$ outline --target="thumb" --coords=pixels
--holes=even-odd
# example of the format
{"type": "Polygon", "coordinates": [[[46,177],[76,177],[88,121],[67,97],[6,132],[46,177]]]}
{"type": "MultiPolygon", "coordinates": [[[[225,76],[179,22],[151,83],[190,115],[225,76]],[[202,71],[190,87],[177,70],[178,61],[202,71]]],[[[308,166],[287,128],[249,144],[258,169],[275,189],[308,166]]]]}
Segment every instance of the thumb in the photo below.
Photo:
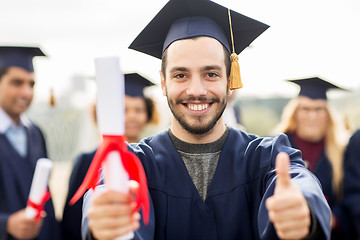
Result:
{"type": "Polygon", "coordinates": [[[276,173],[278,176],[276,184],[276,187],[280,186],[285,187],[289,185],[290,183],[291,178],[289,172],[289,166],[290,160],[288,154],[284,153],[285,152],[281,152],[277,155],[276,160],[275,166],[276,168],[276,173]]]}

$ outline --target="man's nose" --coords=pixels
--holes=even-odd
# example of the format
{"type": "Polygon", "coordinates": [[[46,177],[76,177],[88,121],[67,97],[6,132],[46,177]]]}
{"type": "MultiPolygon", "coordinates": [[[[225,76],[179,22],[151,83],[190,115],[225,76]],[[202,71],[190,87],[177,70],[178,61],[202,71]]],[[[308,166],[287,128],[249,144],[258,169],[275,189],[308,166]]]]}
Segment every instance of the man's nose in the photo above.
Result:
{"type": "Polygon", "coordinates": [[[207,94],[207,89],[204,80],[199,76],[193,76],[190,81],[187,89],[186,92],[187,95],[198,96],[203,96],[207,94]]]}

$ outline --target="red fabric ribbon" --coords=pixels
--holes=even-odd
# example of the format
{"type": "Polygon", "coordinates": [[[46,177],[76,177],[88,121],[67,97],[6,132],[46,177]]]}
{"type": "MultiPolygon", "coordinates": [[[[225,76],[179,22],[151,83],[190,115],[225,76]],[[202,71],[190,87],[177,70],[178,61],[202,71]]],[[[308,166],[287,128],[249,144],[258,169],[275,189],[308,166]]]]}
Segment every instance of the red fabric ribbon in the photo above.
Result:
{"type": "Polygon", "coordinates": [[[36,210],[37,213],[36,214],[35,219],[40,219],[41,215],[41,213],[44,209],[44,206],[46,202],[50,199],[50,195],[49,191],[47,191],[42,198],[39,204],[34,203],[30,198],[29,198],[27,202],[27,206],[31,207],[36,210]]]}
{"type": "Polygon", "coordinates": [[[142,165],[140,161],[137,156],[128,150],[125,141],[125,136],[115,136],[103,135],[103,140],[96,152],[91,164],[85,177],[82,183],[70,202],[71,205],[75,204],[78,200],[82,197],[86,190],[90,189],[95,189],[99,181],[100,176],[99,171],[102,163],[106,158],[109,152],[116,151],[120,153],[121,158],[123,165],[125,169],[128,173],[131,180],[136,180],[139,184],[139,188],[136,199],[137,205],[135,211],[142,209],[144,223],[148,225],[150,208],[148,192],[146,175],[142,165]]]}

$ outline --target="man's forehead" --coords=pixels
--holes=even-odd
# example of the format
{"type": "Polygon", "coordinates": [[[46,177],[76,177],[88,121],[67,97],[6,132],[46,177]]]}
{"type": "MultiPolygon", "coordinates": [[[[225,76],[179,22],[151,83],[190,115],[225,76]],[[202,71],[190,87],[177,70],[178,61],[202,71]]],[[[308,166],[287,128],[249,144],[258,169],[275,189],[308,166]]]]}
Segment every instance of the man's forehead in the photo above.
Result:
{"type": "Polygon", "coordinates": [[[6,75],[8,75],[10,77],[22,79],[27,79],[34,80],[34,73],[32,72],[27,71],[27,70],[20,67],[9,67],[6,75]]]}
{"type": "Polygon", "coordinates": [[[224,51],[227,51],[226,50],[221,43],[217,40],[211,37],[203,36],[199,36],[201,37],[198,37],[183,39],[175,41],[170,45],[169,46],[166,51],[168,56],[174,54],[182,56],[187,54],[189,53],[185,51],[188,50],[192,51],[193,55],[198,54],[204,55],[208,55],[221,54],[221,57],[224,56],[224,51]],[[211,51],[208,51],[210,47],[211,51]]]}

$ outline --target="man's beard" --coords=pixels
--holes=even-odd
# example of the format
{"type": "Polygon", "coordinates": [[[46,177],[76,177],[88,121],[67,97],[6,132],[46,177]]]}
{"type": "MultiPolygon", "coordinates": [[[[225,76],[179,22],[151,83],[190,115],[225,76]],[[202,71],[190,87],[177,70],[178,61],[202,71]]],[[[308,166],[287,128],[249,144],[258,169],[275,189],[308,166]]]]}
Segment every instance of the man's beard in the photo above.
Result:
{"type": "Polygon", "coordinates": [[[221,102],[219,98],[212,98],[211,97],[210,102],[217,103],[219,104],[219,110],[213,118],[205,125],[205,123],[201,124],[203,121],[204,116],[200,116],[194,117],[192,118],[197,118],[200,125],[196,125],[194,126],[190,124],[185,120],[187,119],[181,115],[185,115],[177,113],[175,109],[176,105],[181,104],[181,102],[185,101],[194,101],[196,100],[202,102],[209,102],[209,99],[208,99],[204,97],[190,97],[186,99],[178,99],[175,104],[167,95],[167,99],[169,107],[174,117],[185,130],[192,134],[201,135],[205,134],[211,131],[222,115],[225,109],[227,102],[228,97],[229,96],[225,95],[221,102]]]}

